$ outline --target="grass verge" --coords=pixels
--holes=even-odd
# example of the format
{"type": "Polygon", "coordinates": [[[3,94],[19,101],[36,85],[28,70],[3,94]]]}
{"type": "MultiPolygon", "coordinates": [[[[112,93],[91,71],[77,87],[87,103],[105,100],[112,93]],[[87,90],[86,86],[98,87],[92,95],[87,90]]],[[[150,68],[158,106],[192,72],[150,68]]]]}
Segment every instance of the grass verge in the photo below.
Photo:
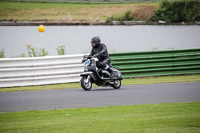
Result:
{"type": "Polygon", "coordinates": [[[95,133],[113,132],[128,133],[132,132],[141,133],[147,132],[148,133],[200,133],[200,102],[193,102],[191,103],[174,103],[160,104],[140,105],[122,106],[104,107],[90,108],[68,109],[57,110],[47,111],[34,111],[20,112],[6,113],[0,114],[0,132],[9,133],[19,133],[23,132],[34,133],[46,133],[44,132],[53,133],[75,133],[80,132],[84,133],[88,132],[95,133]]]}
{"type": "MultiPolygon", "coordinates": [[[[122,80],[122,85],[134,85],[151,84],[169,83],[187,82],[196,82],[200,81],[200,74],[197,74],[193,75],[188,75],[176,76],[172,76],[154,77],[142,78],[126,79],[122,80]]],[[[43,90],[60,89],[77,88],[81,88],[80,83],[70,83],[66,84],[62,84],[48,85],[34,86],[16,87],[4,88],[0,88],[0,92],[8,92],[25,91],[30,91],[43,90]]],[[[92,86],[95,87],[97,86],[92,86]]]]}

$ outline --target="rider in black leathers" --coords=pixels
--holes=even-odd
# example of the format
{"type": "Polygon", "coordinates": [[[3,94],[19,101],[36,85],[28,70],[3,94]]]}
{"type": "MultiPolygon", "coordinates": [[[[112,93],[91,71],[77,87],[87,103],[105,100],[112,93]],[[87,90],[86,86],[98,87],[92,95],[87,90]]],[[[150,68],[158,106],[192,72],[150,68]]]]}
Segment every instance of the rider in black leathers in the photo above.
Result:
{"type": "Polygon", "coordinates": [[[108,70],[111,74],[113,71],[110,66],[111,60],[110,58],[105,44],[101,43],[101,41],[99,37],[97,36],[98,37],[93,37],[91,40],[92,49],[90,55],[91,56],[97,57],[100,60],[97,62],[97,66],[98,68],[102,68],[108,70]]]}

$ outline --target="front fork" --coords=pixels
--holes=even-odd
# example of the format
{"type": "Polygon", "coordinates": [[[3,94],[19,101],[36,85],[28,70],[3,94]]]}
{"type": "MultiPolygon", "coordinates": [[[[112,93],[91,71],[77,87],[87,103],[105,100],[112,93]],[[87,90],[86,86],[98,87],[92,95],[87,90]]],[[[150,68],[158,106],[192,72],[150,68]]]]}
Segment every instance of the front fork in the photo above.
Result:
{"type": "Polygon", "coordinates": [[[88,84],[91,78],[91,77],[92,76],[88,75],[86,80],[84,81],[88,84]]]}

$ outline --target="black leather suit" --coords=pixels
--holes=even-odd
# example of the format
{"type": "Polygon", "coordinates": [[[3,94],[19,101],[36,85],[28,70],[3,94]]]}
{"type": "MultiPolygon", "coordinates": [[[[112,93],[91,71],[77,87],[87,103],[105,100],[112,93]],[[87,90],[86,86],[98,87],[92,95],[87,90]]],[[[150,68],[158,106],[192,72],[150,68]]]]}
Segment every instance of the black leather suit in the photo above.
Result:
{"type": "Polygon", "coordinates": [[[110,65],[111,61],[111,59],[110,58],[105,44],[98,44],[97,46],[93,47],[91,51],[90,56],[92,56],[96,54],[98,54],[97,58],[100,60],[97,62],[97,67],[100,68],[104,68],[108,65],[110,65]]]}

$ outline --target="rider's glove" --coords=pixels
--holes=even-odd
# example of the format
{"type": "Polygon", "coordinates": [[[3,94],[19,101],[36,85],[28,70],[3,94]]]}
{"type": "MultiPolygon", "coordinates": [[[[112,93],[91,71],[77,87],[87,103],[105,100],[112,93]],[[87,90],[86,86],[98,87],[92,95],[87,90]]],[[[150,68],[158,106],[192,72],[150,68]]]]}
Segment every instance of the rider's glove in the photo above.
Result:
{"type": "Polygon", "coordinates": [[[93,57],[98,57],[99,55],[99,53],[96,54],[95,53],[93,57]]]}
{"type": "Polygon", "coordinates": [[[83,58],[88,58],[90,56],[88,55],[84,55],[83,58]]]}
{"type": "Polygon", "coordinates": [[[82,63],[85,62],[85,59],[82,59],[82,63]]]}

